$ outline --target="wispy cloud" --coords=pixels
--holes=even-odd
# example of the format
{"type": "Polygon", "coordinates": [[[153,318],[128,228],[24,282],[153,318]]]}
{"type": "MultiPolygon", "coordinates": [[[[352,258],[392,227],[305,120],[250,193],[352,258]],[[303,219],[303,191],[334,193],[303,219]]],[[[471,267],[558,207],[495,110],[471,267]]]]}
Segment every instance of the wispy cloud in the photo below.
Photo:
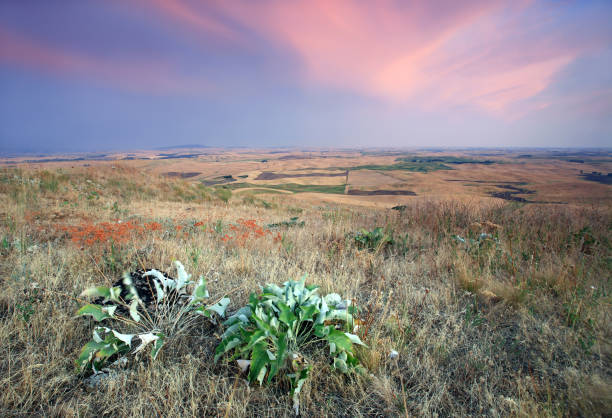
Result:
{"type": "MultiPolygon", "coordinates": [[[[210,1],[204,6],[185,0],[157,0],[163,11],[187,24],[195,25],[213,34],[237,34],[236,28],[247,29],[281,47],[298,60],[300,73],[306,83],[336,87],[379,98],[394,103],[411,103],[426,109],[437,109],[454,106],[472,106],[512,119],[525,113],[525,109],[518,111],[514,108],[523,101],[532,99],[550,86],[558,73],[592,45],[592,40],[583,38],[581,42],[568,42],[566,31],[576,29],[580,23],[570,26],[555,22],[554,4],[547,8],[528,1],[517,2],[509,7],[507,2],[497,0],[475,1],[400,2],[389,0],[366,2],[346,0],[314,0],[210,1]],[[221,26],[209,25],[213,15],[225,23],[221,26]]],[[[546,107],[545,102],[530,105],[530,110],[546,107]]]]}
{"type": "Polygon", "coordinates": [[[90,55],[69,51],[65,49],[21,36],[0,27],[0,62],[25,69],[33,69],[39,72],[44,72],[64,77],[81,79],[100,83],[130,91],[153,93],[192,93],[209,91],[214,87],[204,79],[189,77],[181,74],[172,64],[161,59],[153,61],[141,59],[121,60],[115,58],[111,60],[98,57],[94,54],[90,55]]]}

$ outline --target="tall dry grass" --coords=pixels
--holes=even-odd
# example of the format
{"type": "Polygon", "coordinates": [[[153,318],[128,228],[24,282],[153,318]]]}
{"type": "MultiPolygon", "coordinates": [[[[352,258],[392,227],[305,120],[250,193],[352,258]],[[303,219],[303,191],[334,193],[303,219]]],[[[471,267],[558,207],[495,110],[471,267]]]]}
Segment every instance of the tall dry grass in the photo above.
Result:
{"type": "Polygon", "coordinates": [[[279,283],[308,273],[308,282],[320,285],[323,293],[334,291],[354,299],[360,307],[361,335],[369,347],[358,354],[368,373],[349,377],[332,372],[323,351],[312,353],[315,369],[303,390],[301,403],[303,416],[485,415],[490,416],[604,416],[612,413],[610,245],[612,222],[610,208],[577,207],[416,201],[400,212],[344,206],[310,205],[283,195],[257,196],[266,202],[235,197],[226,203],[210,191],[182,181],[146,177],[127,167],[50,172],[6,169],[0,173],[0,278],[0,414],[86,416],[105,414],[160,416],[291,416],[291,401],[281,386],[248,387],[235,366],[211,361],[221,329],[202,328],[164,348],[155,363],[143,358],[92,391],[75,372],[74,359],[91,334],[92,322],[73,317],[80,303],[76,296],[90,284],[108,284],[124,271],[146,266],[171,271],[172,259],[181,260],[190,272],[207,276],[212,296],[232,291],[230,311],[246,303],[249,294],[268,282],[279,283]],[[162,229],[144,231],[115,244],[74,242],[65,227],[118,222],[159,223],[162,229]],[[298,213],[305,226],[282,228],[260,237],[232,238],[238,219],[254,219],[260,226],[289,219],[298,213]],[[394,244],[375,251],[358,248],[351,233],[384,225],[394,238],[394,244]],[[391,349],[400,353],[396,359],[389,359],[391,349]]]}

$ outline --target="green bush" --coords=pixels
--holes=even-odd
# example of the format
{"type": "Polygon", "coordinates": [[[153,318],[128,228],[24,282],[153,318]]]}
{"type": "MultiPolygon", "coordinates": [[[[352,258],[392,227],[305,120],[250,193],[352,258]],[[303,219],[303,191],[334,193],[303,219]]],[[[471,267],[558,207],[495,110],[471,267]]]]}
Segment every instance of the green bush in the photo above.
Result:
{"type": "Polygon", "coordinates": [[[306,286],[304,277],[299,281],[286,281],[282,287],[272,284],[267,284],[259,295],[251,294],[249,303],[227,319],[224,323],[227,327],[216,350],[215,361],[227,353],[232,352],[231,359],[238,359],[239,364],[248,365],[249,369],[248,378],[249,382],[270,383],[276,376],[289,378],[295,411],[299,412],[299,394],[312,366],[306,359],[305,352],[306,347],[317,341],[327,341],[330,355],[333,359],[333,368],[345,373],[362,369],[354,353],[354,344],[364,345],[358,336],[348,332],[353,329],[353,307],[350,300],[344,300],[337,294],[333,293],[321,298],[318,294],[318,287],[312,285],[306,286]]]}
{"type": "Polygon", "coordinates": [[[355,234],[354,238],[356,243],[359,248],[378,252],[385,248],[394,244],[393,234],[386,229],[387,228],[377,227],[371,231],[363,229],[355,234]]]}

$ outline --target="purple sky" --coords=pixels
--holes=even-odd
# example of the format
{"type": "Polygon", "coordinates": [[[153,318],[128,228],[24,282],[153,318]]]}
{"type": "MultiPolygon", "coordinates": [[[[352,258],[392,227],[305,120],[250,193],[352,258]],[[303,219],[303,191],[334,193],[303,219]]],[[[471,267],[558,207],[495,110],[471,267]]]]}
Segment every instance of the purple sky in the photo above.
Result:
{"type": "Polygon", "coordinates": [[[54,152],[107,150],[191,144],[218,146],[381,146],[389,147],[494,146],[611,147],[612,141],[612,1],[514,1],[284,0],[37,0],[5,0],[0,3],[0,152],[54,152]]]}

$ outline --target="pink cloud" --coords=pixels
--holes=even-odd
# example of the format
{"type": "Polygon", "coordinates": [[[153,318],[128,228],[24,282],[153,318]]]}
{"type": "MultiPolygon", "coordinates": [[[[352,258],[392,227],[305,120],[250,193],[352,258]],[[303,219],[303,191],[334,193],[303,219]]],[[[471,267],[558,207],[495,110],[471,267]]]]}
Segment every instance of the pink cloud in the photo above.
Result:
{"type": "MultiPolygon", "coordinates": [[[[523,101],[533,98],[545,90],[554,82],[555,76],[581,53],[581,47],[567,43],[560,34],[568,28],[559,28],[555,31],[538,31],[538,26],[547,22],[536,22],[524,17],[531,6],[529,1],[516,2],[511,6],[501,0],[420,2],[328,0],[209,1],[204,9],[184,0],[171,0],[172,6],[163,9],[186,23],[205,18],[212,11],[229,25],[248,29],[285,48],[297,58],[302,77],[308,83],[346,89],[394,103],[409,103],[428,109],[458,106],[473,106],[505,117],[514,118],[518,114],[513,108],[523,101]],[[188,16],[183,13],[188,3],[190,12],[188,16]],[[179,12],[173,11],[180,4],[179,12]]],[[[545,104],[536,104],[531,109],[543,108],[545,104]]]]}
{"type": "Polygon", "coordinates": [[[211,90],[211,86],[203,80],[186,78],[176,73],[170,65],[162,60],[154,61],[130,60],[128,61],[106,60],[82,54],[70,52],[34,41],[14,34],[0,27],[0,61],[19,67],[33,69],[67,77],[76,77],[84,79],[97,81],[131,91],[161,93],[171,92],[182,93],[211,90]]]}
{"type": "Polygon", "coordinates": [[[190,3],[179,0],[147,0],[142,3],[144,8],[152,4],[162,10],[164,14],[170,16],[179,21],[190,25],[206,32],[227,40],[238,41],[241,37],[235,30],[219,21],[218,16],[213,16],[203,12],[190,4],[190,3]]]}

